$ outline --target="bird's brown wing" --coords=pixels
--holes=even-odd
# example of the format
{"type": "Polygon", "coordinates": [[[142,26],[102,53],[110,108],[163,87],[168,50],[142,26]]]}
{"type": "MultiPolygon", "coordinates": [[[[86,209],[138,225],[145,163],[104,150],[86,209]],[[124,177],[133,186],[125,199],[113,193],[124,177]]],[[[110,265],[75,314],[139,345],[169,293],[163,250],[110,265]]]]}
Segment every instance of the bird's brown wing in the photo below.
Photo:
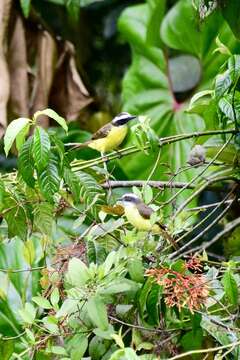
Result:
{"type": "Polygon", "coordinates": [[[139,212],[141,216],[145,219],[150,219],[152,212],[153,214],[153,209],[146,205],[147,204],[141,203],[136,205],[139,212]]]}
{"type": "Polygon", "coordinates": [[[100,128],[97,132],[92,135],[92,140],[95,140],[105,138],[109,133],[112,127],[112,125],[113,124],[109,123],[100,128]]]}

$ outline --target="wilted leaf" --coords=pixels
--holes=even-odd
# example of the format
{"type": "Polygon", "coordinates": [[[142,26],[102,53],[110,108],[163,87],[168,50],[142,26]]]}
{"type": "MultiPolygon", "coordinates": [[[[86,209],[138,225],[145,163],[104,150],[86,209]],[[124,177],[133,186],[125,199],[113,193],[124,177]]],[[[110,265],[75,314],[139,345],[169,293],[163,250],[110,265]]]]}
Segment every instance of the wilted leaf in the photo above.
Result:
{"type": "Polygon", "coordinates": [[[124,214],[124,209],[121,205],[117,205],[113,206],[102,205],[101,208],[101,210],[107,214],[111,214],[121,216],[124,214]]]}

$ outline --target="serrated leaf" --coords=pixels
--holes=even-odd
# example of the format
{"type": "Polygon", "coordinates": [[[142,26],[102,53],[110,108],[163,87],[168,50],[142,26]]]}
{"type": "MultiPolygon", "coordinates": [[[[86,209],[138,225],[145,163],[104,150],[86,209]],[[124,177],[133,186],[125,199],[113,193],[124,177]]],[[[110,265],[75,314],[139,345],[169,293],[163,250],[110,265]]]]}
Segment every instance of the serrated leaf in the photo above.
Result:
{"type": "Polygon", "coordinates": [[[65,174],[65,180],[70,188],[78,196],[74,198],[76,202],[80,202],[84,204],[85,209],[88,209],[96,218],[98,215],[98,210],[99,212],[98,205],[103,205],[104,194],[103,190],[97,182],[94,177],[89,174],[82,171],[72,172],[67,171],[65,174]]]}
{"type": "Polygon", "coordinates": [[[34,173],[34,165],[32,153],[33,138],[31,137],[30,137],[21,148],[18,159],[18,168],[21,175],[23,179],[27,184],[29,186],[33,188],[35,184],[34,173]]]}
{"type": "Polygon", "coordinates": [[[49,301],[45,298],[41,296],[36,296],[32,298],[32,301],[36,303],[39,306],[44,309],[52,309],[52,306],[49,301]]]}
{"type": "Polygon", "coordinates": [[[109,325],[108,320],[106,306],[103,302],[100,297],[96,296],[89,298],[87,305],[87,308],[88,314],[93,324],[99,328],[104,331],[107,330],[109,325]]]}
{"type": "Polygon", "coordinates": [[[231,270],[230,269],[226,271],[222,279],[222,285],[223,283],[225,293],[227,298],[231,305],[232,305],[236,306],[238,303],[238,288],[237,283],[231,270]]]}
{"type": "Polygon", "coordinates": [[[13,120],[9,125],[6,130],[6,132],[4,138],[4,149],[6,156],[7,156],[18,134],[30,123],[30,119],[26,118],[18,118],[20,119],[13,120]]]}
{"type": "Polygon", "coordinates": [[[38,116],[43,115],[45,115],[51,118],[57,122],[66,132],[68,131],[68,127],[66,122],[64,118],[57,114],[54,110],[50,109],[44,109],[46,110],[37,111],[34,115],[34,119],[36,120],[38,116]]]}
{"type": "Polygon", "coordinates": [[[38,126],[37,126],[34,133],[33,147],[32,148],[33,153],[33,157],[35,161],[35,164],[39,172],[43,171],[47,166],[49,161],[50,151],[50,145],[51,147],[49,136],[47,132],[42,128],[38,126]]]}
{"type": "Polygon", "coordinates": [[[64,169],[64,179],[69,188],[73,195],[74,200],[76,203],[79,202],[80,192],[79,178],[78,177],[72,170],[66,167],[64,169]]]}
{"type": "Polygon", "coordinates": [[[39,186],[42,193],[45,198],[51,202],[53,201],[53,197],[55,193],[59,190],[60,183],[60,179],[58,171],[57,161],[53,158],[51,158],[48,163],[46,168],[42,171],[40,173],[38,177],[39,186]]]}
{"type": "Polygon", "coordinates": [[[39,231],[44,234],[49,235],[50,235],[52,231],[53,221],[53,209],[54,211],[53,205],[46,202],[44,203],[40,203],[34,204],[33,209],[34,221],[34,225],[38,231],[39,231]]]}

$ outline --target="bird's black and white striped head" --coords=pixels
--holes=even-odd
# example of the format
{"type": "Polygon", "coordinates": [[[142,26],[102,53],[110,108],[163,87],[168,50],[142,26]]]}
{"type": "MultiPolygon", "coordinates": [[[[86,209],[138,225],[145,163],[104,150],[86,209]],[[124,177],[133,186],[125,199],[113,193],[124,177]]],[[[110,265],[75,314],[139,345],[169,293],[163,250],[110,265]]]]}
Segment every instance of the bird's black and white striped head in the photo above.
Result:
{"type": "Polygon", "coordinates": [[[127,193],[123,195],[120,200],[123,204],[123,205],[136,204],[140,204],[142,202],[140,198],[136,195],[132,193],[127,193]]]}
{"type": "Polygon", "coordinates": [[[124,112],[122,112],[120,113],[116,116],[114,118],[112,121],[112,124],[115,126],[121,126],[126,124],[131,120],[135,119],[137,117],[133,115],[128,114],[130,113],[124,112]]]}

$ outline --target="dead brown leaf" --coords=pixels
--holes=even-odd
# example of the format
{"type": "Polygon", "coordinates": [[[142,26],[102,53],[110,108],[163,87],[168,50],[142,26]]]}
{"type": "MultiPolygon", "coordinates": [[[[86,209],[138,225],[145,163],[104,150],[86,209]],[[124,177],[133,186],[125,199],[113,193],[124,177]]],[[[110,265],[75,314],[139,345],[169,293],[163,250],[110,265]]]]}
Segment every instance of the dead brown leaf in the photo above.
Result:
{"type": "Polygon", "coordinates": [[[111,206],[103,205],[102,207],[101,205],[101,210],[106,213],[109,214],[111,214],[121,216],[124,214],[124,208],[120,205],[111,206]]]}
{"type": "Polygon", "coordinates": [[[55,109],[61,114],[68,120],[76,120],[78,117],[81,110],[93,101],[88,92],[78,72],[75,59],[75,54],[73,44],[66,42],[62,53],[60,57],[58,62],[57,67],[50,99],[51,107],[55,109]]]}

